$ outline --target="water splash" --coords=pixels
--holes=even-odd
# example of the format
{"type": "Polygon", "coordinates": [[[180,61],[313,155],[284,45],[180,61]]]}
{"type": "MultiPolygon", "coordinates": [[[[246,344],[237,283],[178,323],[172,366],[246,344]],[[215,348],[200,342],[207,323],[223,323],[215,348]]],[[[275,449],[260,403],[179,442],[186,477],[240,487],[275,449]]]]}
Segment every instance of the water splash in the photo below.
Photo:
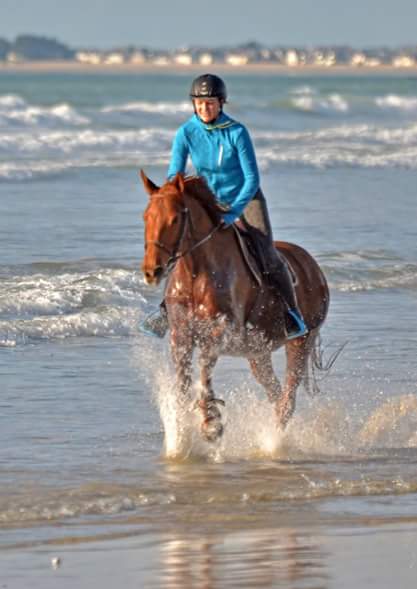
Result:
{"type": "Polygon", "coordinates": [[[159,372],[153,383],[157,403],[165,434],[164,455],[167,459],[182,460],[206,460],[216,463],[264,459],[283,460],[319,456],[351,458],[355,456],[371,454],[375,449],[417,447],[417,398],[413,395],[404,395],[383,400],[382,404],[375,409],[354,416],[348,404],[323,397],[312,401],[308,405],[297,412],[285,430],[278,428],[273,408],[270,403],[248,384],[234,388],[223,395],[227,404],[222,410],[225,429],[223,437],[215,444],[206,442],[200,434],[201,416],[192,401],[187,405],[178,402],[169,369],[159,372]]]}

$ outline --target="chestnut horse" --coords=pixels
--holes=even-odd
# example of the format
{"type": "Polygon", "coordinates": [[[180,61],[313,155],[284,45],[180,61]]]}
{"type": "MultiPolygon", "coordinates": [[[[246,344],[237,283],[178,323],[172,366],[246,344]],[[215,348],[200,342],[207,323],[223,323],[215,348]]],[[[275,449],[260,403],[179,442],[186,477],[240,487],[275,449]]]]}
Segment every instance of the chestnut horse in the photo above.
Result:
{"type": "Polygon", "coordinates": [[[290,341],[286,340],[285,321],[285,303],[267,284],[261,285],[257,282],[242,253],[234,228],[221,226],[221,209],[203,179],[198,177],[184,177],[180,174],[159,188],[141,171],[142,182],[150,198],[144,215],[145,229],[145,254],[142,268],[147,285],[157,285],[166,276],[165,300],[170,330],[171,350],[176,372],[177,393],[183,406],[192,402],[189,394],[192,377],[192,359],[194,347],[200,348],[199,360],[201,384],[198,406],[202,413],[202,433],[210,442],[221,436],[223,430],[219,406],[225,403],[215,398],[211,378],[213,369],[220,354],[247,357],[254,377],[265,388],[269,401],[274,405],[278,426],[285,427],[295,409],[296,390],[302,380],[308,385],[309,364],[314,355],[316,339],[327,314],[329,302],[329,292],[324,275],[313,257],[299,246],[284,242],[275,242],[279,254],[284,257],[294,276],[297,299],[309,331],[306,335],[290,341]],[[274,372],[271,353],[285,344],[287,364],[283,389],[274,372]]]}

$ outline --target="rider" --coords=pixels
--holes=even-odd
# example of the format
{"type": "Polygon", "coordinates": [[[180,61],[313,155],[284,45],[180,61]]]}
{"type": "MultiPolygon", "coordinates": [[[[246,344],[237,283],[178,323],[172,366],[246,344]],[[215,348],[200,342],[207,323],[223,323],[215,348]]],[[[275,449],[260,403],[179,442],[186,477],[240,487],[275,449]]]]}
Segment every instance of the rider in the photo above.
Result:
{"type": "MultiPolygon", "coordinates": [[[[258,238],[258,250],[269,284],[281,294],[286,302],[288,315],[287,328],[287,340],[307,334],[307,328],[297,304],[291,276],[286,263],[277,252],[273,244],[272,232],[265,199],[259,185],[259,172],[251,139],[246,128],[223,112],[223,106],[227,97],[226,87],[222,79],[215,75],[207,74],[198,77],[192,82],[190,94],[194,109],[194,115],[180,127],[174,139],[168,175],[169,180],[179,173],[185,172],[188,157],[190,156],[197,175],[204,177],[209,187],[225,210],[222,219],[224,226],[229,226],[240,218],[258,238]]],[[[165,335],[168,325],[164,303],[157,314],[153,313],[140,325],[143,332],[161,337],[165,335]]]]}

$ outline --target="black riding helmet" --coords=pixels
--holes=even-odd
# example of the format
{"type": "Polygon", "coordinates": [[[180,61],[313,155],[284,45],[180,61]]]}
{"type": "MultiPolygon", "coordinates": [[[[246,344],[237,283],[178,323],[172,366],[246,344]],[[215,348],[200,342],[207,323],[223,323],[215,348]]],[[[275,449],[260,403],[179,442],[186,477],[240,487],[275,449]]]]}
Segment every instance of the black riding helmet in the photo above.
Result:
{"type": "Polygon", "coordinates": [[[227,92],[225,84],[221,78],[212,74],[205,74],[196,78],[192,83],[190,91],[190,96],[192,99],[197,98],[212,98],[216,97],[225,102],[227,97],[227,92]]]}

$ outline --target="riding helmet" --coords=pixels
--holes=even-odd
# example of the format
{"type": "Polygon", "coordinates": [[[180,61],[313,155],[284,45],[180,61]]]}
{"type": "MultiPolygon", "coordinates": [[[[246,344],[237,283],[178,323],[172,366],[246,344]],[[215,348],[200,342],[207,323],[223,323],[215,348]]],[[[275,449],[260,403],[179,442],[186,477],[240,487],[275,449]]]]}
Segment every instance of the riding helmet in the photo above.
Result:
{"type": "Polygon", "coordinates": [[[196,78],[192,83],[190,92],[190,96],[192,99],[197,98],[209,98],[216,97],[220,100],[226,101],[227,96],[227,92],[225,84],[221,78],[212,74],[205,74],[196,78]]]}

